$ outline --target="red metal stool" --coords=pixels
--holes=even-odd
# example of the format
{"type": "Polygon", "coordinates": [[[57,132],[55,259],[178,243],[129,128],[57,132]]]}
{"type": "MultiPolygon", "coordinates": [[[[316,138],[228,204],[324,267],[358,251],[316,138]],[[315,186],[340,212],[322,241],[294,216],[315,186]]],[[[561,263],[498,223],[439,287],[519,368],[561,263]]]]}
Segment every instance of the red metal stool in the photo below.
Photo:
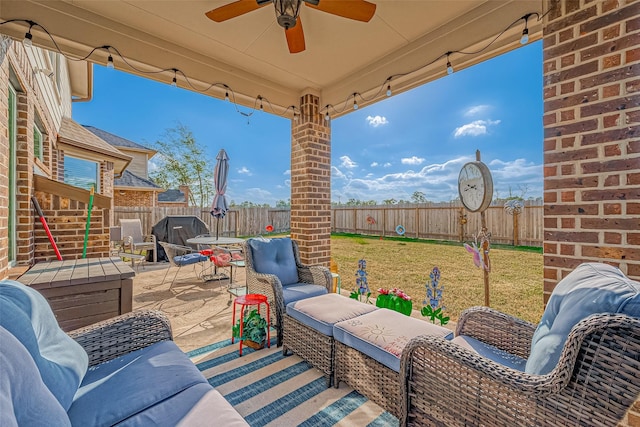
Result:
{"type": "MultiPolygon", "coordinates": [[[[248,295],[239,296],[234,299],[233,306],[232,327],[236,322],[236,304],[241,305],[240,331],[239,331],[241,338],[243,333],[244,317],[245,307],[255,305],[257,306],[258,313],[260,313],[260,308],[261,304],[266,304],[267,333],[267,345],[270,349],[270,306],[266,296],[259,294],[246,294],[248,295]]],[[[239,355],[242,356],[243,339],[240,338],[239,350],[239,355]]],[[[233,333],[231,342],[234,343],[233,333]]]]}

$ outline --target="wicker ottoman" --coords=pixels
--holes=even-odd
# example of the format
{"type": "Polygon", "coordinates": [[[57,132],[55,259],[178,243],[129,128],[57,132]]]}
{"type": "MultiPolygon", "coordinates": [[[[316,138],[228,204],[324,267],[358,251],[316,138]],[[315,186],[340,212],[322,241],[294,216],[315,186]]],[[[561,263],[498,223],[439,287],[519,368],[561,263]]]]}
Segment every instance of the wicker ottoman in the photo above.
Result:
{"type": "Polygon", "coordinates": [[[375,306],[357,301],[337,294],[331,293],[301,300],[288,304],[283,321],[283,354],[290,350],[324,373],[327,380],[327,388],[331,385],[333,374],[333,358],[334,350],[333,327],[335,323],[346,320],[377,310],[375,306]]]}
{"type": "Polygon", "coordinates": [[[449,339],[453,338],[453,331],[424,320],[413,318],[388,309],[383,308],[334,325],[335,352],[334,363],[334,384],[337,388],[341,380],[397,417],[400,418],[402,399],[399,371],[401,354],[407,343],[416,336],[425,335],[437,336],[449,339]]]}

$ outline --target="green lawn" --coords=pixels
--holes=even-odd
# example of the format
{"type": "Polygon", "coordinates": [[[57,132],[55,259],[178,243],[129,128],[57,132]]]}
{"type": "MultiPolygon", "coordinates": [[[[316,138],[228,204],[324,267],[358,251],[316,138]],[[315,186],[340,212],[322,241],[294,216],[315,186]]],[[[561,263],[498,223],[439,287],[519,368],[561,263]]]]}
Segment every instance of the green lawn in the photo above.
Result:
{"type": "MultiPolygon", "coordinates": [[[[441,270],[441,282],[444,286],[443,302],[446,307],[445,314],[455,321],[463,310],[470,307],[484,304],[484,284],[482,270],[474,265],[472,255],[466,252],[461,243],[423,241],[403,238],[383,238],[333,235],[331,240],[333,260],[337,263],[341,277],[342,290],[354,290],[358,260],[364,258],[367,262],[368,282],[374,298],[377,294],[376,289],[398,287],[412,297],[414,309],[421,309],[426,293],[425,285],[434,266],[441,270]]],[[[490,301],[491,307],[534,323],[538,322],[543,312],[543,256],[540,248],[512,248],[504,245],[491,248],[490,301]]]]}

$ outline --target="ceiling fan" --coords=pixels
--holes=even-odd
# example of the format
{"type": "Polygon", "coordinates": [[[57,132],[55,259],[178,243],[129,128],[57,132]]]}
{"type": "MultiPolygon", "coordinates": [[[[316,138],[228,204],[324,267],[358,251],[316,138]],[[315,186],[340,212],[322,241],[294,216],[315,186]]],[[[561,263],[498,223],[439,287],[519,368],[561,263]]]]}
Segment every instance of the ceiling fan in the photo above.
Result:
{"type": "Polygon", "coordinates": [[[376,5],[364,0],[238,0],[207,12],[205,16],[216,22],[222,22],[260,8],[270,3],[274,3],[278,24],[284,28],[287,42],[290,53],[298,53],[305,50],[305,39],[299,14],[302,3],[306,3],[310,7],[328,13],[363,22],[367,22],[374,16],[376,5]]]}

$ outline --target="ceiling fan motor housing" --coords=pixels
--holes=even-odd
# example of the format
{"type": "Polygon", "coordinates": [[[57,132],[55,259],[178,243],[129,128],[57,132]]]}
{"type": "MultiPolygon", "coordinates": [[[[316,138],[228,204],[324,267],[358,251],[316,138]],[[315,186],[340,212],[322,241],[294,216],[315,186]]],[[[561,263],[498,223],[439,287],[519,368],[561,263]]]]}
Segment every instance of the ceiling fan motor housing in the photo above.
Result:
{"type": "Polygon", "coordinates": [[[277,19],[278,24],[285,29],[292,28],[296,25],[296,23],[302,1],[303,0],[273,0],[275,8],[277,19]]]}

